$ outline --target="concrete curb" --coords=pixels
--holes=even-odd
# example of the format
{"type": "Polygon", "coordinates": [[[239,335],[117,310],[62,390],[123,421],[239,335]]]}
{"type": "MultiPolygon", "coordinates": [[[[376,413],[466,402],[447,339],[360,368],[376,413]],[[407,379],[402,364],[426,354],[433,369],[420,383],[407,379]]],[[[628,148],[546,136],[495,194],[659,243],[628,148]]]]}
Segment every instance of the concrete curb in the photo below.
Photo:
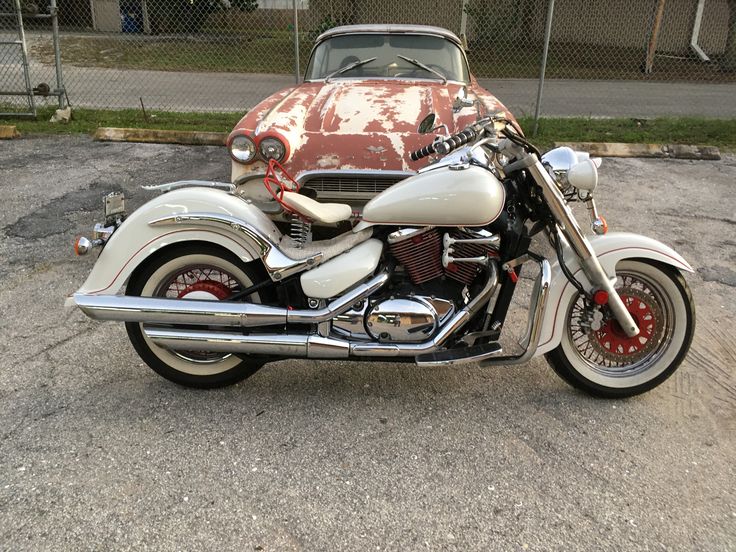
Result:
{"type": "Polygon", "coordinates": [[[20,137],[20,133],[17,130],[16,126],[6,125],[0,125],[0,139],[12,139],[20,137]]]}
{"type": "Polygon", "coordinates": [[[632,157],[677,159],[720,160],[721,156],[718,148],[714,146],[700,146],[671,144],[607,143],[582,142],[555,142],[554,147],[567,146],[578,151],[585,151],[595,156],[604,157],[632,157]]]}
{"type": "Polygon", "coordinates": [[[128,128],[120,128],[100,127],[94,132],[93,139],[100,141],[129,142],[162,143],[193,145],[225,145],[228,133],[169,130],[163,130],[128,128]]]}
{"type": "MultiPolygon", "coordinates": [[[[554,147],[567,146],[576,150],[588,152],[592,155],[602,157],[630,157],[711,160],[721,160],[721,155],[717,147],[711,146],[623,143],[569,142],[554,142],[554,147]]],[[[94,140],[103,141],[182,144],[182,145],[225,145],[228,133],[220,132],[208,132],[127,128],[100,127],[94,132],[94,140]]],[[[0,127],[0,138],[13,138],[18,136],[15,127],[0,127]],[[11,129],[16,135],[7,135],[3,134],[3,129],[11,129]]]]}

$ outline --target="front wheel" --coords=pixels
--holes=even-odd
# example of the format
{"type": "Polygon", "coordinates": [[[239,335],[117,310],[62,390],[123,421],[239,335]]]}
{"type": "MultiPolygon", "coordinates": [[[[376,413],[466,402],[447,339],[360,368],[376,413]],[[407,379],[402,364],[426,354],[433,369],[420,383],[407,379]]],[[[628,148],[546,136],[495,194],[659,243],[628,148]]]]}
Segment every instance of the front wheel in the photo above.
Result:
{"type": "Polygon", "coordinates": [[[690,291],[679,270],[650,260],[622,260],[616,267],[617,282],[616,289],[640,329],[638,336],[629,339],[609,312],[604,312],[591,306],[580,296],[574,297],[566,308],[565,331],[559,346],[545,356],[556,373],[573,386],[596,396],[615,398],[631,396],[645,392],[659,385],[675,371],[686,355],[692,342],[695,326],[695,309],[690,291]]]}
{"type": "MultiPolygon", "coordinates": [[[[196,300],[225,300],[230,296],[253,285],[259,277],[258,273],[228,252],[203,245],[191,244],[169,248],[156,256],[133,275],[126,289],[126,295],[196,300]]],[[[165,378],[184,386],[200,388],[213,388],[231,385],[252,375],[265,363],[265,359],[208,351],[170,351],[154,344],[143,334],[141,323],[127,322],[126,329],[130,340],[139,355],[152,369],[165,378]]],[[[256,292],[247,297],[250,302],[261,303],[261,296],[256,292]]]]}

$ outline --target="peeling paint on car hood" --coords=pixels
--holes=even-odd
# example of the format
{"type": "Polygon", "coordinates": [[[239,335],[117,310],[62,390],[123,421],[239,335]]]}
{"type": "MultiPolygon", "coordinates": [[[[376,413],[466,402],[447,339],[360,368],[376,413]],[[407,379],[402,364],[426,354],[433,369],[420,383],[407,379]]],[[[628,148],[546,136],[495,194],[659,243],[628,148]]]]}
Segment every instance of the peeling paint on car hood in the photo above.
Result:
{"type": "MultiPolygon", "coordinates": [[[[320,169],[353,169],[416,170],[426,165],[428,161],[410,162],[408,153],[434,140],[435,134],[421,135],[417,131],[420,121],[429,113],[436,113],[436,125],[446,124],[450,133],[457,132],[477,119],[479,112],[477,106],[454,113],[451,105],[464,86],[460,83],[394,78],[390,79],[337,79],[331,82],[308,82],[275,94],[254,108],[236,127],[233,132],[245,132],[257,137],[261,133],[279,133],[286,139],[292,152],[284,165],[295,175],[302,171],[320,169]]],[[[493,113],[507,110],[500,102],[473,79],[467,86],[468,99],[479,99],[481,113],[493,113]]]]}

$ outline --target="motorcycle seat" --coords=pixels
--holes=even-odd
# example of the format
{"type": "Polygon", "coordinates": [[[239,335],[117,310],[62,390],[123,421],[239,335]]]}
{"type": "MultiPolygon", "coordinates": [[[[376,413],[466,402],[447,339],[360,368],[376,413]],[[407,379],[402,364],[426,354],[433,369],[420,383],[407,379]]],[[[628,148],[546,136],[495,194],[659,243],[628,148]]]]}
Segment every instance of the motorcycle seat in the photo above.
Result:
{"type": "Polygon", "coordinates": [[[304,195],[294,192],[284,191],[281,200],[285,206],[312,221],[330,224],[350,219],[352,213],[351,205],[335,203],[321,203],[304,195]]]}

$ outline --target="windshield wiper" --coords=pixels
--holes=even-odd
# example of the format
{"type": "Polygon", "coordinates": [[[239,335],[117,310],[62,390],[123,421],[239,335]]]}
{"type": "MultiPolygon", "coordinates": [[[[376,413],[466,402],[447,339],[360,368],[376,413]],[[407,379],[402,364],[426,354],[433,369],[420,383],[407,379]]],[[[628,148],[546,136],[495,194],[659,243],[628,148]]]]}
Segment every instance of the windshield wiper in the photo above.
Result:
{"type": "Polygon", "coordinates": [[[440,72],[429,67],[416,59],[412,59],[402,55],[398,55],[396,56],[420,68],[436,75],[443,80],[443,84],[447,84],[447,77],[440,72]]]}
{"type": "Polygon", "coordinates": [[[368,59],[362,60],[358,60],[347,65],[331,73],[325,78],[325,82],[329,82],[329,79],[335,76],[340,75],[358,67],[362,66],[373,61],[377,59],[376,56],[368,59]]]}

